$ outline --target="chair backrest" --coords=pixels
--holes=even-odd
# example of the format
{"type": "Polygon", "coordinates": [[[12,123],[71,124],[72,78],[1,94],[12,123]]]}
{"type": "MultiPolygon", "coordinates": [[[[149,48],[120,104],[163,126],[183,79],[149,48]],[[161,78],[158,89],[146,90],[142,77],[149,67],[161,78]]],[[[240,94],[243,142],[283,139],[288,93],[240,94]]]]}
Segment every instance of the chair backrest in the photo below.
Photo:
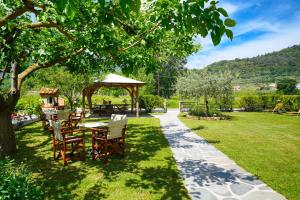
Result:
{"type": "Polygon", "coordinates": [[[113,114],[111,116],[111,120],[113,121],[127,119],[127,115],[123,115],[113,114]]]}
{"type": "Polygon", "coordinates": [[[127,118],[125,119],[119,120],[115,120],[111,121],[108,123],[108,127],[109,131],[108,132],[107,139],[113,139],[122,137],[124,129],[127,123],[127,118]]]}
{"type": "Polygon", "coordinates": [[[57,140],[62,141],[63,141],[63,137],[61,133],[61,127],[62,129],[60,122],[51,120],[49,120],[49,123],[52,128],[53,128],[54,134],[57,140]]]}
{"type": "Polygon", "coordinates": [[[63,120],[68,121],[69,120],[69,116],[70,112],[69,111],[59,110],[57,112],[57,119],[59,120],[63,120]]]}

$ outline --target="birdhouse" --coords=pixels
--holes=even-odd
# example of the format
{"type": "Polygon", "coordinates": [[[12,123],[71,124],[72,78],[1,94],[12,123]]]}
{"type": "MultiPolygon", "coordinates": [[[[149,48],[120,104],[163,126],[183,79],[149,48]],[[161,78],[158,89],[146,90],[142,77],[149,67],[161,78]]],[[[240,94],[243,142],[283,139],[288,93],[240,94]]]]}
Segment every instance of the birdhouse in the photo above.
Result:
{"type": "Polygon", "coordinates": [[[45,109],[50,109],[63,110],[65,106],[64,99],[59,97],[59,90],[56,88],[50,88],[42,87],[40,90],[40,95],[42,99],[43,103],[42,108],[45,109]]]}

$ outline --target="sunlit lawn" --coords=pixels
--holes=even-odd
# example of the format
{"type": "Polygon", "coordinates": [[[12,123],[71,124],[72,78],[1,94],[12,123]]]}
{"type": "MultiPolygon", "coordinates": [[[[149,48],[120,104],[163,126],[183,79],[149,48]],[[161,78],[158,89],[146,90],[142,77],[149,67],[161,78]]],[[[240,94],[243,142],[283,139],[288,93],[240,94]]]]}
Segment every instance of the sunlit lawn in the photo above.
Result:
{"type": "Polygon", "coordinates": [[[181,120],[188,126],[197,132],[201,136],[210,141],[220,150],[226,154],[247,170],[256,175],[274,189],[281,193],[289,199],[300,200],[300,117],[274,114],[268,113],[230,113],[233,119],[225,121],[214,121],[192,120],[181,117],[181,120]]]}
{"type": "MultiPolygon", "coordinates": [[[[112,158],[106,166],[101,160],[93,161],[88,155],[84,162],[80,161],[76,161],[65,167],[62,162],[53,161],[51,145],[52,140],[49,131],[44,132],[41,128],[39,123],[26,127],[17,132],[17,139],[19,148],[19,152],[16,157],[16,161],[26,163],[39,182],[41,189],[44,191],[46,199],[147,199],[188,199],[187,193],[180,178],[168,144],[161,131],[158,119],[152,118],[141,118],[137,119],[131,118],[129,122],[126,141],[126,157],[123,159],[117,155],[112,158]]],[[[91,135],[88,131],[86,134],[86,144],[88,149],[91,143],[91,135]]]]}

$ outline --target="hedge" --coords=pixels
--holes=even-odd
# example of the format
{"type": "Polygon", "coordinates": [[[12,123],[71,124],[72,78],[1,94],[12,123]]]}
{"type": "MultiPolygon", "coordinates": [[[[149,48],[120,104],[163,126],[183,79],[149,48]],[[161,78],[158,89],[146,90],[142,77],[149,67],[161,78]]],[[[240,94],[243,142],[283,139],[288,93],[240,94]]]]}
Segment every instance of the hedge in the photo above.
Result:
{"type": "Polygon", "coordinates": [[[143,108],[147,111],[145,112],[150,112],[155,108],[163,108],[164,106],[164,99],[161,97],[157,95],[141,95],[139,99],[140,108],[143,108]]]}
{"type": "Polygon", "coordinates": [[[300,95],[254,95],[250,96],[246,96],[242,97],[241,98],[239,102],[239,106],[245,109],[245,111],[257,111],[267,109],[274,109],[277,103],[281,102],[282,104],[283,102],[284,109],[287,111],[298,111],[300,108],[300,95]]]}

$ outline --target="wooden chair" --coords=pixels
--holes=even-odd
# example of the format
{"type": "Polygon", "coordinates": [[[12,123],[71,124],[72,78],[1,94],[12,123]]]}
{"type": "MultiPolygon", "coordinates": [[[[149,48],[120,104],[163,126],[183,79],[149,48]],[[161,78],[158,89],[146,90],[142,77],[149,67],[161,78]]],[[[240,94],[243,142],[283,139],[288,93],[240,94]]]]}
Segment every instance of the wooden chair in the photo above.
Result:
{"type": "Polygon", "coordinates": [[[125,135],[127,124],[127,118],[119,120],[114,120],[110,121],[107,128],[92,128],[92,159],[95,160],[98,158],[104,158],[104,163],[108,163],[108,156],[112,154],[117,153],[121,154],[123,158],[125,155],[125,135]]]}
{"type": "Polygon", "coordinates": [[[78,113],[74,112],[72,112],[71,114],[70,112],[69,119],[70,124],[73,128],[75,128],[73,127],[78,128],[78,124],[81,123],[82,123],[83,117],[83,112],[78,113]]]}
{"type": "Polygon", "coordinates": [[[70,160],[74,157],[78,157],[82,160],[84,160],[84,156],[85,152],[84,147],[84,131],[83,129],[79,130],[75,130],[70,127],[63,127],[61,123],[57,121],[50,120],[51,131],[53,136],[53,155],[55,160],[59,159],[61,157],[64,162],[65,167],[68,163],[68,160],[70,160]],[[74,154],[79,152],[79,156],[78,156],[74,154]],[[58,155],[56,155],[57,150],[58,151],[58,155]]]}
{"type": "Polygon", "coordinates": [[[70,112],[65,110],[57,110],[57,112],[53,120],[55,121],[59,121],[62,125],[64,127],[69,127],[71,126],[69,118],[70,114],[70,112]]]}

